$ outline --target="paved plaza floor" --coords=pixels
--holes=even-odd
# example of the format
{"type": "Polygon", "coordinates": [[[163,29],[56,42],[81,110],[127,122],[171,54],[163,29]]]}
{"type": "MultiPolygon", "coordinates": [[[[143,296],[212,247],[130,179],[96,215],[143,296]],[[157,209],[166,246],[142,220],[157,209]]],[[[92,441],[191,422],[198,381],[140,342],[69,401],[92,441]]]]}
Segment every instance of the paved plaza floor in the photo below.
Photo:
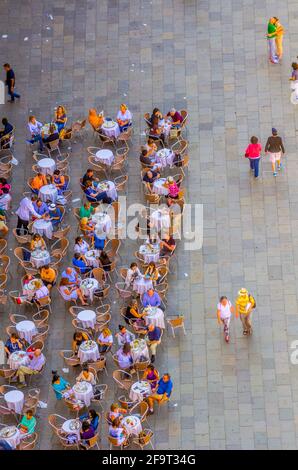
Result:
{"type": "MultiPolygon", "coordinates": [[[[174,105],[178,109],[185,108],[189,111],[188,137],[190,144],[190,164],[187,176],[187,202],[204,205],[204,237],[202,250],[186,251],[181,243],[178,250],[178,263],[170,277],[168,315],[185,314],[187,337],[180,333],[174,339],[168,333],[159,349],[156,363],[160,373],[170,371],[174,384],[173,401],[178,405],[169,411],[165,408],[148,420],[154,432],[155,449],[295,449],[298,444],[298,365],[290,364],[291,342],[298,339],[298,205],[297,108],[290,103],[290,65],[298,53],[298,5],[296,0],[33,0],[2,0],[0,12],[0,63],[10,62],[17,75],[17,89],[22,95],[20,103],[0,105],[0,117],[5,116],[16,126],[15,156],[20,161],[13,174],[13,213],[22,195],[34,163],[25,146],[27,116],[33,114],[44,123],[52,118],[55,106],[61,103],[67,107],[69,122],[85,116],[91,106],[115,117],[120,102],[126,102],[134,116],[135,134],[129,156],[129,202],[144,201],[140,180],[139,147],[144,141],[144,114],[157,106],[165,113],[174,105]],[[254,294],[258,304],[253,316],[253,337],[243,337],[239,319],[232,322],[230,345],[225,344],[216,320],[216,306],[219,295],[227,295],[232,301],[243,285],[254,294]],[[273,125],[284,139],[286,154],[283,171],[274,180],[267,157],[262,160],[260,178],[255,181],[242,154],[251,135],[258,135],[264,145],[273,125]],[[278,16],[285,27],[284,58],[280,65],[268,64],[265,36],[269,16],[278,16]]],[[[70,315],[55,292],[46,350],[47,366],[42,378],[33,382],[42,388],[41,400],[48,402],[48,408],[38,411],[39,449],[57,449],[59,445],[47,423],[47,415],[53,412],[68,415],[62,404],[56,401],[50,385],[51,370],[64,367],[57,351],[70,348],[73,331],[70,315]]],[[[94,142],[91,129],[87,139],[74,145],[70,173],[73,199],[82,197],[78,182],[88,165],[86,147],[94,142]]],[[[9,290],[20,287],[21,271],[17,269],[12,250],[8,252],[11,258],[9,290]]],[[[123,265],[130,263],[138,243],[127,240],[121,251],[123,265]]],[[[10,306],[0,307],[2,340],[5,334],[10,306]]],[[[115,398],[111,377],[114,362],[108,360],[109,405],[115,398]]],[[[114,329],[119,324],[119,308],[113,295],[112,304],[114,329]]],[[[73,224],[70,248],[76,234],[75,219],[70,211],[65,220],[73,224]]],[[[106,426],[102,433],[103,448],[107,448],[106,426]]],[[[9,227],[16,227],[16,215],[9,217],[9,227]]],[[[14,237],[9,235],[9,251],[15,247],[14,237]]],[[[72,371],[66,377],[75,380],[72,371]]],[[[70,263],[72,247],[67,258],[70,263]]]]}

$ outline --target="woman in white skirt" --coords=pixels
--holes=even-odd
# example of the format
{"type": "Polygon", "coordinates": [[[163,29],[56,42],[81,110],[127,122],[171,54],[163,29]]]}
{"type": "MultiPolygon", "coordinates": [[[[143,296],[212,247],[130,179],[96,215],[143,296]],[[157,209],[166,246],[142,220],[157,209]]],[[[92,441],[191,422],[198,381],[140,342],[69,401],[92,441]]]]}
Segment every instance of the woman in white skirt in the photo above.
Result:
{"type": "Polygon", "coordinates": [[[224,332],[225,340],[228,344],[230,335],[229,330],[231,317],[234,312],[234,308],[231,303],[227,298],[226,296],[221,296],[219,302],[217,306],[217,313],[218,325],[223,324],[224,328],[224,332]]]}

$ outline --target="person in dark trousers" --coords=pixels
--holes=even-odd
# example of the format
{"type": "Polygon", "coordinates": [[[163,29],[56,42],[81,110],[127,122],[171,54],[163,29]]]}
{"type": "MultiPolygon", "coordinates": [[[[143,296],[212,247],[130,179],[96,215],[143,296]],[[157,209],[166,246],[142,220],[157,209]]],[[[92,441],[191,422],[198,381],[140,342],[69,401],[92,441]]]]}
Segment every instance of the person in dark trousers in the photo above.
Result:
{"type": "Polygon", "coordinates": [[[3,66],[3,67],[6,72],[6,82],[5,82],[8,87],[8,95],[9,93],[11,99],[8,101],[11,102],[11,103],[15,101],[15,98],[20,98],[20,95],[14,91],[15,89],[15,74],[13,70],[10,65],[11,64],[5,63],[3,66]]]}

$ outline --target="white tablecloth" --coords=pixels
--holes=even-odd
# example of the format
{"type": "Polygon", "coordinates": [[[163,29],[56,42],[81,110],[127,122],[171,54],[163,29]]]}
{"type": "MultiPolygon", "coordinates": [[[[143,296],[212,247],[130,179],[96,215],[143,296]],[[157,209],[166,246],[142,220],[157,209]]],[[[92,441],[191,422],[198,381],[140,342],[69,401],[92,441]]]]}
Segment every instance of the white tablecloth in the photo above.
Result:
{"type": "Polygon", "coordinates": [[[68,435],[70,434],[74,434],[77,435],[79,441],[80,437],[81,423],[79,420],[71,419],[69,419],[64,422],[62,426],[62,430],[68,435]],[[79,423],[78,429],[71,429],[71,425],[74,423],[79,423]]]}
{"type": "Polygon", "coordinates": [[[96,223],[95,230],[99,230],[100,231],[104,230],[107,235],[110,231],[112,227],[112,222],[111,218],[108,214],[104,214],[101,212],[96,212],[96,213],[92,215],[91,220],[95,222],[96,223]]]}
{"type": "Polygon", "coordinates": [[[139,253],[143,256],[144,260],[145,263],[148,264],[153,261],[153,262],[157,262],[159,260],[160,254],[160,250],[158,249],[152,252],[148,246],[149,245],[141,245],[139,249],[139,253]]]}
{"type": "Polygon", "coordinates": [[[38,219],[36,220],[35,220],[32,227],[33,233],[37,233],[41,235],[41,236],[45,236],[49,239],[53,238],[52,237],[53,229],[52,222],[48,220],[42,219],[38,219]]]}
{"type": "Polygon", "coordinates": [[[49,135],[50,131],[50,125],[52,124],[55,128],[56,132],[58,130],[57,125],[54,123],[46,123],[42,126],[41,131],[41,133],[43,133],[45,138],[46,137],[49,135]]]}
{"type": "Polygon", "coordinates": [[[167,120],[164,120],[164,119],[159,122],[159,127],[162,127],[163,125],[163,132],[166,137],[168,137],[170,133],[171,127],[171,122],[167,120]]]}
{"type": "Polygon", "coordinates": [[[174,152],[171,150],[166,148],[160,150],[156,153],[156,157],[155,159],[156,163],[159,163],[164,169],[167,165],[172,166],[173,164],[174,156],[174,152]]]}
{"type": "Polygon", "coordinates": [[[18,351],[13,353],[9,356],[8,361],[10,368],[16,370],[22,365],[28,365],[30,361],[25,351],[18,351]]]}
{"type": "Polygon", "coordinates": [[[82,364],[85,362],[96,361],[100,356],[97,343],[94,341],[92,341],[92,344],[90,348],[91,349],[85,350],[81,347],[87,342],[83,342],[79,348],[78,352],[78,356],[82,364]]]}
{"type": "Polygon", "coordinates": [[[121,423],[126,430],[128,434],[129,435],[133,435],[138,436],[142,430],[142,425],[140,420],[138,416],[137,416],[132,415],[124,417],[121,421],[121,423]]]}
{"type": "Polygon", "coordinates": [[[120,130],[119,126],[117,122],[114,122],[114,125],[111,127],[106,127],[105,121],[101,128],[102,132],[107,136],[111,138],[113,137],[116,138],[120,135],[120,130]]]}
{"type": "Polygon", "coordinates": [[[164,183],[166,182],[166,178],[160,178],[153,182],[153,192],[159,195],[168,195],[168,191],[169,192],[167,187],[164,187],[164,183]]]}
{"type": "Polygon", "coordinates": [[[109,166],[113,163],[114,159],[114,155],[112,151],[108,149],[104,149],[97,151],[95,157],[96,160],[106,165],[110,165],[109,166]]]}
{"type": "Polygon", "coordinates": [[[19,430],[16,426],[7,426],[0,429],[0,439],[3,440],[9,444],[10,444],[13,449],[14,449],[20,444],[21,438],[21,434],[19,430]],[[8,429],[12,429],[13,428],[14,429],[14,433],[9,437],[5,437],[5,433],[8,429]]]}
{"type": "Polygon", "coordinates": [[[54,159],[50,158],[45,158],[38,161],[38,166],[40,170],[41,173],[46,174],[53,175],[53,173],[56,168],[56,164],[54,159]]]}
{"type": "Polygon", "coordinates": [[[164,313],[160,308],[156,307],[147,307],[146,313],[147,313],[144,318],[145,320],[146,325],[152,324],[163,329],[165,328],[164,315],[164,313]]]}
{"type": "Polygon", "coordinates": [[[92,302],[95,289],[96,291],[99,287],[99,284],[97,280],[94,278],[86,278],[81,282],[80,287],[84,296],[89,297],[91,300],[92,302]]]}
{"type": "Polygon", "coordinates": [[[151,395],[152,393],[150,383],[146,381],[139,381],[134,383],[131,387],[130,391],[129,396],[132,401],[143,401],[143,399],[151,395]]]}
{"type": "Polygon", "coordinates": [[[149,360],[149,352],[147,344],[145,340],[140,338],[138,338],[130,343],[131,348],[131,352],[134,362],[139,362],[142,356],[149,360]]]}
{"type": "Polygon", "coordinates": [[[31,251],[31,256],[30,260],[35,267],[38,268],[39,268],[48,264],[50,264],[51,261],[50,254],[47,250],[36,250],[32,252],[31,251]]]}
{"type": "Polygon", "coordinates": [[[86,328],[94,328],[96,321],[96,313],[92,310],[83,310],[78,313],[77,318],[82,324],[83,327],[86,328]]]}
{"type": "Polygon", "coordinates": [[[114,182],[110,181],[103,181],[99,183],[98,183],[97,187],[102,190],[106,191],[108,197],[109,197],[114,200],[117,200],[118,197],[114,182]]]}
{"type": "Polygon", "coordinates": [[[6,402],[8,408],[15,411],[17,414],[21,414],[22,412],[23,407],[24,403],[24,393],[18,390],[14,390],[7,392],[4,396],[4,398],[6,402]]]}
{"type": "Polygon", "coordinates": [[[37,334],[37,330],[35,325],[33,321],[28,320],[24,320],[16,324],[16,329],[20,337],[20,338],[24,338],[30,345],[32,341],[32,337],[37,334]]]}
{"type": "Polygon", "coordinates": [[[75,384],[72,389],[77,400],[80,400],[85,403],[85,404],[88,408],[90,405],[91,399],[94,397],[92,385],[88,382],[80,382],[76,384],[75,384]],[[82,385],[86,387],[86,391],[79,391],[79,387],[82,386],[82,385]]]}
{"type": "Polygon", "coordinates": [[[159,210],[155,210],[151,215],[151,220],[155,228],[159,231],[162,229],[168,229],[170,226],[170,218],[169,213],[165,212],[164,213],[159,210]]]}
{"type": "Polygon", "coordinates": [[[146,292],[151,288],[153,288],[153,285],[151,280],[149,279],[145,279],[144,277],[140,277],[140,278],[135,280],[132,287],[134,291],[141,295],[146,292]]]}
{"type": "Polygon", "coordinates": [[[38,279],[36,278],[35,278],[31,280],[26,284],[22,286],[23,290],[23,295],[27,296],[28,299],[30,299],[32,298],[34,294],[37,289],[34,284],[34,282],[38,279]]]}
{"type": "Polygon", "coordinates": [[[86,262],[88,266],[95,267],[99,267],[99,263],[98,259],[95,258],[99,256],[99,250],[90,250],[86,252],[84,256],[85,256],[86,262]]]}
{"type": "Polygon", "coordinates": [[[58,191],[55,185],[53,184],[48,184],[50,185],[45,185],[41,187],[39,191],[39,195],[38,195],[41,200],[45,202],[49,200],[54,203],[56,202],[58,194],[58,191]]]}

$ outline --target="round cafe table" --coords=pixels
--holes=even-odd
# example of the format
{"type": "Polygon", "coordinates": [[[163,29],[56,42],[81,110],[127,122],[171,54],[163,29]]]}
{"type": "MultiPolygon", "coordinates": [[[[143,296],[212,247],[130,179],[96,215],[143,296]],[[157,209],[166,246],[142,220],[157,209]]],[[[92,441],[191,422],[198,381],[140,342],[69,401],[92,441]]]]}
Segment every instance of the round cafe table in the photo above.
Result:
{"type": "Polygon", "coordinates": [[[146,381],[142,380],[138,381],[133,384],[132,384],[129,395],[130,399],[135,402],[138,401],[143,401],[144,399],[152,394],[150,383],[146,381]]]}
{"type": "Polygon", "coordinates": [[[171,127],[171,122],[167,120],[164,119],[159,122],[159,127],[162,127],[163,125],[163,131],[165,135],[165,137],[168,137],[170,133],[171,127]]]}
{"type": "Polygon", "coordinates": [[[148,361],[149,357],[149,352],[147,344],[145,340],[141,338],[138,338],[131,342],[130,343],[131,348],[131,352],[133,359],[134,362],[140,362],[140,357],[145,357],[148,361]]]}
{"type": "Polygon", "coordinates": [[[155,263],[159,260],[160,256],[160,251],[159,247],[157,247],[152,251],[148,245],[141,245],[139,249],[139,252],[140,254],[143,258],[145,263],[148,264],[151,262],[155,262],[155,263]]]}
{"type": "Polygon", "coordinates": [[[146,325],[152,324],[160,328],[164,329],[165,327],[164,317],[164,313],[160,308],[156,307],[148,307],[144,310],[146,311],[146,315],[144,317],[146,325]]]}
{"type": "Polygon", "coordinates": [[[85,362],[96,361],[100,356],[97,343],[94,341],[92,341],[90,347],[87,348],[89,349],[85,349],[87,341],[84,341],[80,346],[78,352],[78,356],[82,365],[85,362]]]}
{"type": "Polygon", "coordinates": [[[81,401],[88,407],[90,406],[91,399],[92,399],[94,395],[93,393],[93,389],[92,385],[88,382],[83,381],[77,383],[72,387],[76,400],[80,400],[81,401]]]}
{"type": "Polygon", "coordinates": [[[52,175],[56,168],[56,164],[54,159],[50,158],[44,158],[38,161],[38,168],[39,168],[41,173],[43,174],[47,174],[52,175]]]}
{"type": "Polygon", "coordinates": [[[28,297],[27,298],[30,300],[33,296],[36,290],[37,290],[34,284],[37,279],[38,278],[33,278],[33,279],[28,282],[28,283],[23,285],[22,287],[23,295],[28,297]]]}
{"type": "Polygon", "coordinates": [[[21,434],[19,430],[16,426],[6,426],[1,428],[0,429],[0,439],[5,441],[6,442],[14,449],[20,444],[21,440],[21,434]]]}
{"type": "Polygon", "coordinates": [[[44,236],[45,236],[50,239],[52,238],[53,234],[53,226],[51,221],[50,220],[40,219],[36,219],[33,223],[32,227],[33,233],[39,233],[39,235],[44,236]]]}
{"type": "Polygon", "coordinates": [[[139,417],[135,415],[128,415],[130,416],[125,416],[121,421],[121,423],[126,430],[128,434],[129,435],[133,435],[137,436],[141,433],[142,429],[142,426],[141,421],[139,417]]]}
{"type": "Polygon", "coordinates": [[[17,351],[10,354],[10,355],[8,359],[8,363],[11,369],[17,370],[20,366],[25,366],[29,364],[30,360],[25,351],[17,351]]]}
{"type": "Polygon", "coordinates": [[[28,320],[24,320],[16,324],[16,329],[20,337],[20,338],[24,338],[30,345],[32,341],[32,337],[37,334],[37,330],[35,325],[33,321],[28,320]]]}
{"type": "Polygon", "coordinates": [[[46,250],[42,250],[38,249],[31,252],[31,256],[30,260],[34,267],[39,268],[46,265],[50,264],[51,260],[50,253],[46,250]]]}
{"type": "Polygon", "coordinates": [[[103,231],[107,234],[109,233],[112,227],[112,221],[110,216],[109,215],[102,212],[96,212],[92,215],[91,220],[96,223],[96,226],[97,230],[103,231]]]}
{"type": "Polygon", "coordinates": [[[77,435],[78,441],[80,438],[81,423],[79,419],[70,419],[63,422],[62,429],[67,435],[73,434],[77,435]]]}
{"type": "Polygon", "coordinates": [[[96,321],[96,313],[92,310],[83,310],[78,313],[77,318],[82,324],[83,327],[86,328],[94,328],[96,321]]]}
{"type": "Polygon", "coordinates": [[[41,133],[44,134],[44,138],[45,137],[49,136],[50,132],[50,125],[52,124],[55,128],[56,132],[58,130],[57,125],[54,123],[46,123],[42,126],[41,131],[41,133]]]}
{"type": "Polygon", "coordinates": [[[174,153],[171,149],[165,148],[160,150],[156,153],[155,161],[158,163],[164,168],[168,165],[169,166],[173,166],[174,157],[174,153]]]}
{"type": "Polygon", "coordinates": [[[166,182],[166,178],[160,178],[153,182],[153,192],[159,195],[168,195],[169,190],[168,189],[168,188],[164,186],[165,182],[166,182]]]}
{"type": "Polygon", "coordinates": [[[169,229],[170,227],[170,216],[168,212],[164,212],[158,209],[152,213],[151,216],[151,221],[156,229],[159,231],[163,229],[169,229]]]}
{"type": "Polygon", "coordinates": [[[114,160],[114,155],[112,151],[108,149],[102,149],[98,151],[97,150],[95,157],[96,160],[106,165],[111,166],[114,160]]]}
{"type": "Polygon", "coordinates": [[[87,265],[96,268],[94,267],[99,267],[99,262],[97,258],[99,255],[99,250],[90,250],[86,252],[84,256],[85,256],[86,261],[87,265]]]}
{"type": "Polygon", "coordinates": [[[56,202],[58,194],[58,191],[55,185],[53,184],[48,184],[50,185],[45,185],[40,188],[38,196],[43,202],[47,202],[49,200],[54,203],[56,202]]]}
{"type": "Polygon", "coordinates": [[[106,191],[108,197],[109,197],[115,201],[118,197],[116,189],[114,182],[110,181],[103,181],[99,183],[98,182],[97,188],[102,190],[105,191],[106,191]]]}
{"type": "Polygon", "coordinates": [[[120,129],[118,123],[114,121],[104,121],[104,122],[101,128],[102,132],[107,136],[111,138],[117,138],[120,134],[120,129]]]}
{"type": "Polygon", "coordinates": [[[15,411],[15,413],[20,414],[22,413],[22,411],[24,403],[24,393],[18,390],[14,390],[7,392],[4,396],[4,401],[5,399],[8,408],[15,411]]]}
{"type": "Polygon", "coordinates": [[[98,289],[99,288],[99,284],[97,280],[94,278],[87,278],[83,280],[82,280],[80,284],[80,287],[82,292],[85,297],[89,297],[92,302],[93,298],[94,291],[98,289]]]}
{"type": "Polygon", "coordinates": [[[147,279],[142,276],[142,277],[136,279],[133,283],[132,289],[136,292],[141,295],[148,291],[151,288],[153,288],[153,285],[151,280],[149,279],[147,279]]]}

